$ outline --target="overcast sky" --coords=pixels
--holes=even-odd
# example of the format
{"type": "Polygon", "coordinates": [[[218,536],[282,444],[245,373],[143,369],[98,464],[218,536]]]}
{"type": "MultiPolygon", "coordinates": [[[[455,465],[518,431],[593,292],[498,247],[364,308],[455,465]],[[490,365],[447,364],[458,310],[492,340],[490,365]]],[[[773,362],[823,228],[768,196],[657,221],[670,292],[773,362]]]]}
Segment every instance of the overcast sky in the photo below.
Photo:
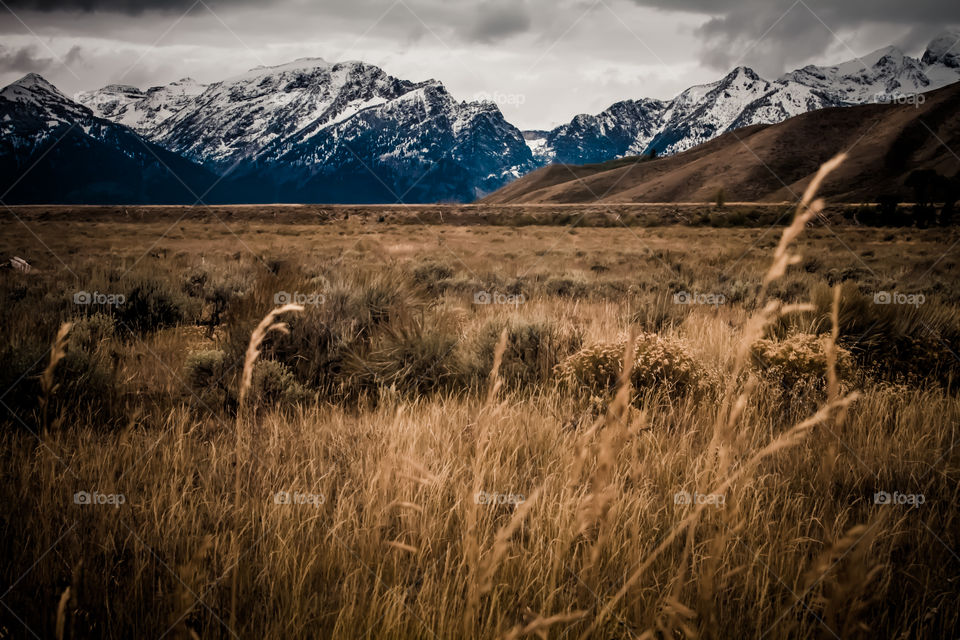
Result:
{"type": "Polygon", "coordinates": [[[279,64],[300,57],[321,57],[329,61],[357,59],[376,64],[397,77],[417,81],[436,77],[459,99],[472,99],[482,93],[496,98],[508,120],[522,128],[550,128],[582,112],[597,113],[621,98],[670,97],[690,85],[714,80],[737,64],[745,64],[771,80],[784,71],[810,63],[837,63],[893,43],[914,56],[922,53],[927,42],[948,25],[960,25],[960,3],[956,0],[478,0],[322,0],[0,0],[0,84],[4,85],[31,71],[41,73],[69,95],[115,82],[145,87],[189,76],[208,83],[256,66],[279,64]]]}

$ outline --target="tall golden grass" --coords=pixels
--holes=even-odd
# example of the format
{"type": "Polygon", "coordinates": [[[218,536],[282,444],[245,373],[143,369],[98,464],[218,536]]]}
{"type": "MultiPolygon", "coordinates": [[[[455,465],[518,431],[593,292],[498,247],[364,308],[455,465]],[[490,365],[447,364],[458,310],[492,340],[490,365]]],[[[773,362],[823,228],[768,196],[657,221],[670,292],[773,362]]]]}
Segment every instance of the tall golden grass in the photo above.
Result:
{"type": "MultiPolygon", "coordinates": [[[[36,438],[22,430],[3,433],[4,496],[12,511],[3,521],[7,569],[2,628],[6,634],[46,637],[429,638],[808,638],[943,637],[960,625],[957,553],[958,454],[954,449],[960,404],[949,388],[841,376],[837,364],[843,312],[841,289],[832,289],[823,371],[811,374],[809,395],[787,389],[755,361],[752,345],[794,317],[812,313],[813,305],[783,302],[771,292],[803,257],[797,243],[822,206],[814,193],[842,157],[823,166],[779,240],[754,302],[726,316],[708,309],[662,331],[683,342],[720,380],[714,389],[633,389],[637,328],[620,322],[622,310],[610,302],[595,306],[588,342],[626,337],[620,372],[599,413],[549,378],[532,387],[507,384],[501,373],[511,355],[508,328],[497,332],[490,367],[478,387],[408,394],[392,385],[386,388],[285,406],[263,406],[255,388],[257,366],[309,323],[302,306],[277,307],[244,335],[240,370],[219,375],[238,384],[233,414],[196,397],[162,405],[154,423],[107,430],[68,414],[36,438]],[[921,507],[873,504],[878,490],[925,495],[921,507]],[[75,491],[124,494],[122,506],[72,504],[75,491]]],[[[43,416],[53,405],[70,327],[57,335],[43,378],[43,416]]],[[[159,334],[135,348],[181,350],[183,343],[159,334]]],[[[532,306],[515,312],[531,316],[561,309],[532,306]]],[[[405,343],[389,347],[405,358],[414,357],[405,343]]],[[[452,321],[468,327],[471,319],[443,310],[452,321]]]]}

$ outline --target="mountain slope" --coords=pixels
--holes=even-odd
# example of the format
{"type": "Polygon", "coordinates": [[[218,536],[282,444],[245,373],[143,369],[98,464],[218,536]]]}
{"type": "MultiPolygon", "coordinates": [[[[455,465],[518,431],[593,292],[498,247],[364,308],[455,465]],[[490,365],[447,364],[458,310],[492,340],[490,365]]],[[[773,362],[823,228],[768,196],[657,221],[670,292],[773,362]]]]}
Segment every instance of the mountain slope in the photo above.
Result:
{"type": "Polygon", "coordinates": [[[669,101],[644,100],[619,102],[596,116],[583,114],[549,132],[538,154],[541,165],[551,161],[576,164],[595,163],[628,155],[655,152],[659,155],[668,155],[689,149],[729,131],[755,124],[772,124],[812,110],[857,104],[891,102],[903,97],[932,90],[960,81],[960,55],[950,49],[960,37],[960,33],[945,33],[933,39],[920,59],[907,56],[894,47],[887,47],[857,59],[826,67],[808,66],[786,74],[772,82],[759,77],[751,68],[739,67],[717,82],[691,87],[669,101]],[[656,108],[629,110],[623,105],[656,104],[656,108]]]}
{"type": "Polygon", "coordinates": [[[142,204],[192,203],[216,181],[216,176],[200,167],[143,139],[127,127],[97,117],[87,108],[70,100],[39,75],[30,74],[0,91],[0,190],[6,203],[114,204],[119,203],[142,204]]]}
{"type": "Polygon", "coordinates": [[[202,93],[206,86],[189,78],[185,78],[167,85],[151,87],[145,91],[129,85],[109,85],[97,91],[80,93],[75,97],[76,101],[91,109],[94,115],[128,126],[142,135],[149,136],[152,130],[183,109],[193,98],[202,93]]]}
{"type": "Polygon", "coordinates": [[[960,83],[925,94],[924,104],[877,104],[825,109],[800,115],[775,125],[754,125],[722,135],[706,143],[672,156],[640,162],[623,160],[588,166],[552,165],[533,172],[481,201],[490,204],[614,202],[710,202],[721,187],[729,201],[795,201],[819,166],[838,152],[849,150],[849,160],[832,174],[820,192],[834,201],[874,201],[880,194],[907,192],[907,178],[914,169],[932,169],[947,177],[960,174],[960,163],[950,148],[960,148],[960,83]]]}
{"type": "Polygon", "coordinates": [[[596,116],[585,114],[577,115],[572,121],[545,134],[540,153],[546,148],[546,159],[569,163],[585,163],[598,162],[628,154],[641,154],[657,132],[657,125],[668,105],[661,101],[644,99],[637,101],[629,100],[616,103],[596,116]]]}

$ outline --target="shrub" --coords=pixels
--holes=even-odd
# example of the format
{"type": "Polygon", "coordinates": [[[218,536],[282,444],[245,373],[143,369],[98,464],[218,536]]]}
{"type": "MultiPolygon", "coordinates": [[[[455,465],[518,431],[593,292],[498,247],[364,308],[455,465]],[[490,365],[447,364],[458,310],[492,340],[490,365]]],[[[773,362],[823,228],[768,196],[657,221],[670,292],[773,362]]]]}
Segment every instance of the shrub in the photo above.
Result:
{"type": "Polygon", "coordinates": [[[206,350],[190,354],[187,358],[185,365],[185,378],[196,399],[203,408],[212,409],[223,407],[233,399],[229,387],[231,378],[226,366],[226,358],[224,352],[219,350],[206,350]]]}
{"type": "Polygon", "coordinates": [[[115,322],[111,316],[101,313],[95,313],[89,316],[81,318],[75,322],[68,336],[70,345],[76,349],[92,352],[98,349],[106,342],[113,338],[115,334],[115,322]]]}
{"type": "MultiPolygon", "coordinates": [[[[709,387],[709,375],[694,359],[680,340],[648,333],[638,335],[630,382],[637,390],[660,388],[680,390],[709,387]]],[[[621,372],[626,340],[614,342],[600,343],[589,346],[570,356],[557,366],[556,372],[561,385],[572,390],[584,390],[596,395],[603,396],[614,390],[621,372]]]]}
{"type": "MultiPolygon", "coordinates": [[[[329,285],[324,288],[322,304],[308,304],[302,313],[291,314],[287,319],[289,334],[272,334],[262,346],[264,359],[275,360],[284,364],[300,383],[331,397],[341,396],[352,383],[351,372],[344,372],[345,362],[355,354],[365,353],[375,338],[398,318],[413,315],[422,305],[400,272],[391,270],[374,273],[358,273],[331,278],[329,285]]],[[[230,365],[238,367],[242,364],[251,331],[273,305],[273,297],[276,291],[313,291],[315,287],[310,280],[294,277],[284,280],[269,275],[259,281],[246,293],[232,301],[225,316],[223,347],[230,365]]]]}
{"type": "Polygon", "coordinates": [[[760,286],[758,282],[748,281],[737,279],[730,283],[727,289],[727,298],[732,303],[745,303],[751,306],[758,292],[760,286]]]}
{"type": "Polygon", "coordinates": [[[223,351],[217,350],[206,350],[189,355],[185,364],[185,372],[187,380],[191,387],[201,389],[206,388],[214,384],[224,376],[225,370],[225,355],[223,351]]]}
{"type": "Polygon", "coordinates": [[[113,369],[104,354],[80,349],[72,349],[68,348],[67,354],[57,366],[54,379],[60,382],[54,396],[54,411],[50,412],[51,417],[56,414],[75,416],[78,413],[89,413],[100,426],[118,426],[122,419],[123,413],[119,405],[120,393],[113,369]]]}
{"type": "MultiPolygon", "coordinates": [[[[66,424],[79,421],[81,416],[100,427],[112,427],[121,425],[125,418],[122,402],[122,389],[117,380],[115,353],[105,347],[112,335],[112,321],[101,313],[76,321],[67,337],[66,352],[54,370],[55,389],[51,397],[47,415],[51,424],[63,415],[66,424]]],[[[0,375],[0,384],[7,392],[3,403],[32,430],[37,431],[41,426],[38,399],[41,395],[40,377],[49,362],[50,343],[31,340],[23,344],[7,345],[0,354],[4,365],[0,375]]]]}
{"type": "MultiPolygon", "coordinates": [[[[784,386],[789,387],[799,384],[811,384],[821,386],[826,379],[827,365],[826,348],[830,337],[803,333],[797,333],[782,341],[763,339],[759,340],[752,345],[751,349],[755,365],[760,368],[769,376],[780,381],[784,386]]],[[[853,360],[849,351],[838,345],[837,350],[837,372],[839,377],[846,377],[853,369],[853,360]]]]}
{"type": "Polygon", "coordinates": [[[209,276],[207,272],[202,270],[194,272],[188,276],[183,284],[182,289],[185,294],[192,297],[200,297],[203,295],[209,276]]]}
{"type": "Polygon", "coordinates": [[[418,265],[413,271],[413,276],[414,280],[417,284],[423,286],[430,294],[438,294],[443,292],[445,288],[445,282],[453,278],[455,272],[452,268],[444,264],[435,262],[428,262],[418,265]]]}
{"type": "Polygon", "coordinates": [[[590,284],[580,273],[573,276],[555,277],[548,279],[544,286],[546,294],[562,297],[581,298],[586,297],[589,291],[590,284]]]}
{"type": "Polygon", "coordinates": [[[582,332],[572,327],[561,327],[555,322],[548,319],[527,321],[511,318],[507,320],[493,320],[480,329],[478,344],[469,348],[476,348],[477,368],[474,377],[483,380],[492,369],[496,346],[503,329],[507,328],[507,345],[502,357],[499,374],[506,385],[514,387],[541,383],[549,377],[558,363],[582,346],[582,332]]]}
{"type": "MultiPolygon", "coordinates": [[[[840,344],[848,348],[860,365],[880,377],[889,379],[906,378],[927,378],[946,383],[960,370],[960,363],[953,354],[960,352],[960,324],[953,309],[927,300],[922,304],[915,306],[900,304],[877,304],[872,291],[864,295],[854,283],[847,282],[842,285],[839,310],[840,344]]],[[[833,295],[831,288],[821,284],[816,286],[810,294],[816,310],[812,316],[808,316],[809,331],[814,333],[827,332],[831,325],[830,317],[833,295]]]]}
{"type": "Polygon", "coordinates": [[[344,381],[352,387],[374,391],[384,388],[392,389],[401,394],[425,394],[451,389],[456,381],[464,382],[464,368],[454,352],[459,340],[455,334],[446,332],[441,328],[443,323],[435,323],[428,329],[420,320],[406,319],[386,325],[377,335],[369,346],[351,353],[344,363],[345,373],[349,379],[344,381]]]}
{"type": "Polygon", "coordinates": [[[252,379],[251,398],[255,405],[262,406],[295,406],[309,401],[312,396],[309,390],[297,381],[291,370],[282,363],[272,360],[260,360],[255,364],[252,379]]]}
{"type": "Polygon", "coordinates": [[[657,332],[669,327],[680,324],[688,310],[686,306],[674,303],[674,294],[669,292],[661,292],[648,301],[641,302],[638,309],[632,313],[629,319],[630,323],[636,325],[644,331],[657,332]]]}
{"type": "Polygon", "coordinates": [[[114,312],[122,327],[132,332],[145,333],[181,324],[189,317],[196,314],[200,306],[198,301],[189,299],[182,291],[175,288],[168,282],[150,279],[143,279],[136,282],[127,290],[123,304],[117,306],[114,312]]]}

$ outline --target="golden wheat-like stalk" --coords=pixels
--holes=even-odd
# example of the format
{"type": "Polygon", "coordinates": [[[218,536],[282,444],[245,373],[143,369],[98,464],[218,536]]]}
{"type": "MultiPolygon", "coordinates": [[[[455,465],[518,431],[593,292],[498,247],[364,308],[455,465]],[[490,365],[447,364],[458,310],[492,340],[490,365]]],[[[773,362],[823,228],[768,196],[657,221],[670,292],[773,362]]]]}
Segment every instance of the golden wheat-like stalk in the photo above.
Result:
{"type": "Polygon", "coordinates": [[[264,317],[253,331],[246,351],[240,385],[236,432],[235,461],[235,526],[233,535],[235,563],[231,578],[231,594],[230,629],[235,628],[238,591],[239,556],[240,556],[239,541],[241,527],[240,504],[241,483],[240,479],[241,459],[240,450],[241,428],[241,416],[252,385],[253,368],[260,353],[260,347],[268,334],[275,331],[285,334],[289,333],[288,325],[284,322],[275,322],[277,316],[290,312],[303,312],[304,306],[295,304],[286,304],[271,311],[264,317]]]}
{"type": "Polygon", "coordinates": [[[822,165],[806,189],[797,208],[793,221],[784,231],[774,254],[774,259],[763,280],[761,301],[765,295],[767,286],[773,281],[783,276],[788,266],[799,261],[800,255],[790,252],[790,246],[803,231],[807,223],[822,211],[824,203],[822,199],[816,199],[816,194],[821,184],[828,174],[837,168],[847,158],[846,154],[841,153],[822,165]]]}
{"type": "Polygon", "coordinates": [[[290,333],[286,322],[274,322],[278,315],[290,312],[303,312],[304,306],[296,304],[286,304],[271,311],[264,317],[253,331],[246,351],[239,393],[239,403],[242,408],[252,385],[252,378],[254,365],[260,354],[260,348],[263,341],[269,333],[275,331],[285,334],[290,333]]]}
{"type": "Polygon", "coordinates": [[[573,611],[571,612],[545,617],[538,615],[533,615],[529,623],[516,625],[505,634],[501,636],[501,640],[516,640],[519,638],[531,635],[536,635],[543,639],[547,638],[547,632],[554,625],[574,622],[588,615],[586,611],[573,611]]]}
{"type": "Polygon", "coordinates": [[[66,322],[61,324],[57,334],[51,346],[49,362],[40,378],[41,390],[41,396],[39,402],[42,412],[42,426],[44,434],[48,429],[48,411],[51,400],[59,385],[55,381],[54,373],[58,363],[66,356],[68,334],[73,326],[73,322],[66,322]]]}
{"type": "Polygon", "coordinates": [[[495,348],[493,364],[490,372],[487,399],[487,404],[491,404],[495,398],[497,393],[503,381],[499,377],[499,370],[506,347],[508,336],[508,328],[504,327],[499,337],[498,342],[495,348]]]}

